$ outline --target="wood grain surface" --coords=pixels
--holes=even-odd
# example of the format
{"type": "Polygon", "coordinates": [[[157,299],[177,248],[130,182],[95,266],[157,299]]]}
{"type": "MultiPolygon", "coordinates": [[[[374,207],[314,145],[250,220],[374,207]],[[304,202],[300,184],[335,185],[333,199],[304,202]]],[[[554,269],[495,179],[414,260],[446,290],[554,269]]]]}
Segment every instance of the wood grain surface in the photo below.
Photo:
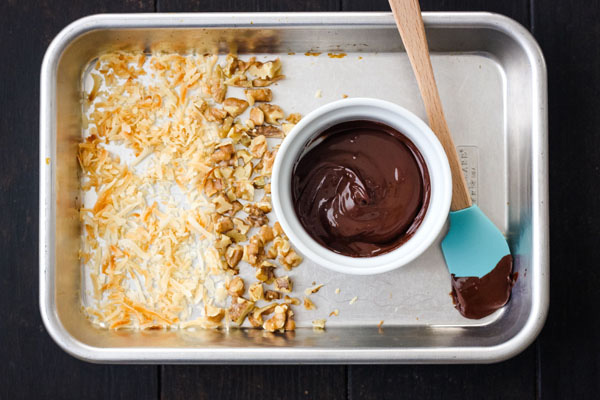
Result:
{"type": "Polygon", "coordinates": [[[4,0],[0,2],[0,152],[0,251],[1,257],[0,298],[0,399],[443,399],[596,399],[600,390],[600,268],[600,246],[596,243],[600,236],[600,135],[597,128],[600,124],[600,6],[599,1],[506,0],[421,0],[422,10],[457,11],[494,11],[510,16],[531,30],[543,49],[549,71],[551,258],[551,307],[548,321],[539,339],[522,354],[506,362],[493,365],[375,366],[125,366],[95,365],[78,361],[58,348],[45,331],[38,312],[38,155],[39,70],[45,49],[56,34],[72,20],[98,12],[211,11],[287,11],[388,10],[387,0],[126,0],[82,1],[60,0],[4,0]]]}

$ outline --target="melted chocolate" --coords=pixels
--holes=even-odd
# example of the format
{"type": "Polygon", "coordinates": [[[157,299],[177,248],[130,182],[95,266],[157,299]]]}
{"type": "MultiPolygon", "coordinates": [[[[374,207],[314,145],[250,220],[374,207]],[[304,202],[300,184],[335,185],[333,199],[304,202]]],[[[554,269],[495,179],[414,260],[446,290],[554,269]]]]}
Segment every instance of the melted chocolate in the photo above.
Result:
{"type": "Polygon", "coordinates": [[[326,130],[308,146],[309,150],[295,165],[292,182],[292,192],[296,213],[306,231],[321,244],[335,252],[354,257],[369,257],[388,252],[400,246],[410,238],[421,224],[429,204],[430,190],[430,180],[425,161],[415,145],[405,136],[393,128],[373,121],[360,120],[341,123],[326,130]]]}
{"type": "Polygon", "coordinates": [[[506,304],[508,302],[512,288],[517,278],[517,274],[511,275],[513,260],[511,255],[506,255],[501,259],[493,270],[481,278],[473,277],[456,277],[452,273],[452,295],[455,306],[461,314],[467,318],[474,319],[479,319],[489,315],[506,304]]]}

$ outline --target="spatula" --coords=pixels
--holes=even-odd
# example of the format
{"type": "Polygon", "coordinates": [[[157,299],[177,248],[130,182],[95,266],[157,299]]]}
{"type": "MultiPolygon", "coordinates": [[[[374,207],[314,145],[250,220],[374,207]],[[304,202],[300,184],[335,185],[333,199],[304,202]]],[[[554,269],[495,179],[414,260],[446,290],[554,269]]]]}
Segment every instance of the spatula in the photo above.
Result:
{"type": "Polygon", "coordinates": [[[443,111],[433,72],[422,18],[418,0],[389,0],[395,19],[417,80],[429,120],[429,125],[440,141],[448,158],[452,176],[452,195],[449,231],[442,243],[442,248],[449,271],[457,277],[474,277],[481,278],[493,270],[502,258],[510,253],[506,240],[500,231],[478,207],[472,203],[456,150],[443,111]]]}

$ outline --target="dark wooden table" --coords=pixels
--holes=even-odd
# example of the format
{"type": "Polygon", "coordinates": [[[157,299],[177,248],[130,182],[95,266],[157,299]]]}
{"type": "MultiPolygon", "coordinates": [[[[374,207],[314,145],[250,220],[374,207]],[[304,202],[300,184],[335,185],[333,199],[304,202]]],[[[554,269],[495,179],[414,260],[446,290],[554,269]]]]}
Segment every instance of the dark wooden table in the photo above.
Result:
{"type": "Polygon", "coordinates": [[[388,10],[387,0],[102,0],[0,0],[0,243],[0,399],[271,399],[397,399],[401,398],[498,399],[568,399],[599,398],[600,385],[600,222],[600,1],[503,0],[422,0],[422,10],[457,11],[495,11],[513,18],[532,31],[545,53],[549,75],[551,258],[552,269],[550,314],[545,327],[537,341],[519,356],[496,365],[377,366],[127,366],[94,365],[79,361],[60,350],[45,332],[38,310],[38,137],[39,73],[42,57],[51,39],[69,22],[86,15],[105,12],[246,11],[329,11],[388,10]]]}

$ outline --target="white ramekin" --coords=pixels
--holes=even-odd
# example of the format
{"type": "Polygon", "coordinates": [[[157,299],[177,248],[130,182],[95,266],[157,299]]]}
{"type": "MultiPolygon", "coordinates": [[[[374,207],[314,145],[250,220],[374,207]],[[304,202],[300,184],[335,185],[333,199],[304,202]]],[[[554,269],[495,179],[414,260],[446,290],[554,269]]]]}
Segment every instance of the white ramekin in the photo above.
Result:
{"type": "Polygon", "coordinates": [[[292,130],[284,140],[277,154],[272,173],[272,203],[279,222],[292,243],[298,251],[319,265],[338,272],[360,275],[383,273],[405,265],[420,255],[429,247],[439,234],[448,216],[452,191],[452,185],[449,164],[443,148],[433,132],[422,120],[404,108],[386,101],[368,98],[353,98],[340,100],[324,105],[306,115],[292,130]],[[321,245],[310,236],[303,227],[295,212],[291,189],[293,168],[308,143],[326,129],[339,123],[352,120],[370,120],[383,123],[398,130],[411,140],[420,151],[426,163],[430,175],[431,191],[430,202],[424,219],[415,233],[409,240],[393,251],[372,257],[349,257],[334,252],[321,245]]]}

